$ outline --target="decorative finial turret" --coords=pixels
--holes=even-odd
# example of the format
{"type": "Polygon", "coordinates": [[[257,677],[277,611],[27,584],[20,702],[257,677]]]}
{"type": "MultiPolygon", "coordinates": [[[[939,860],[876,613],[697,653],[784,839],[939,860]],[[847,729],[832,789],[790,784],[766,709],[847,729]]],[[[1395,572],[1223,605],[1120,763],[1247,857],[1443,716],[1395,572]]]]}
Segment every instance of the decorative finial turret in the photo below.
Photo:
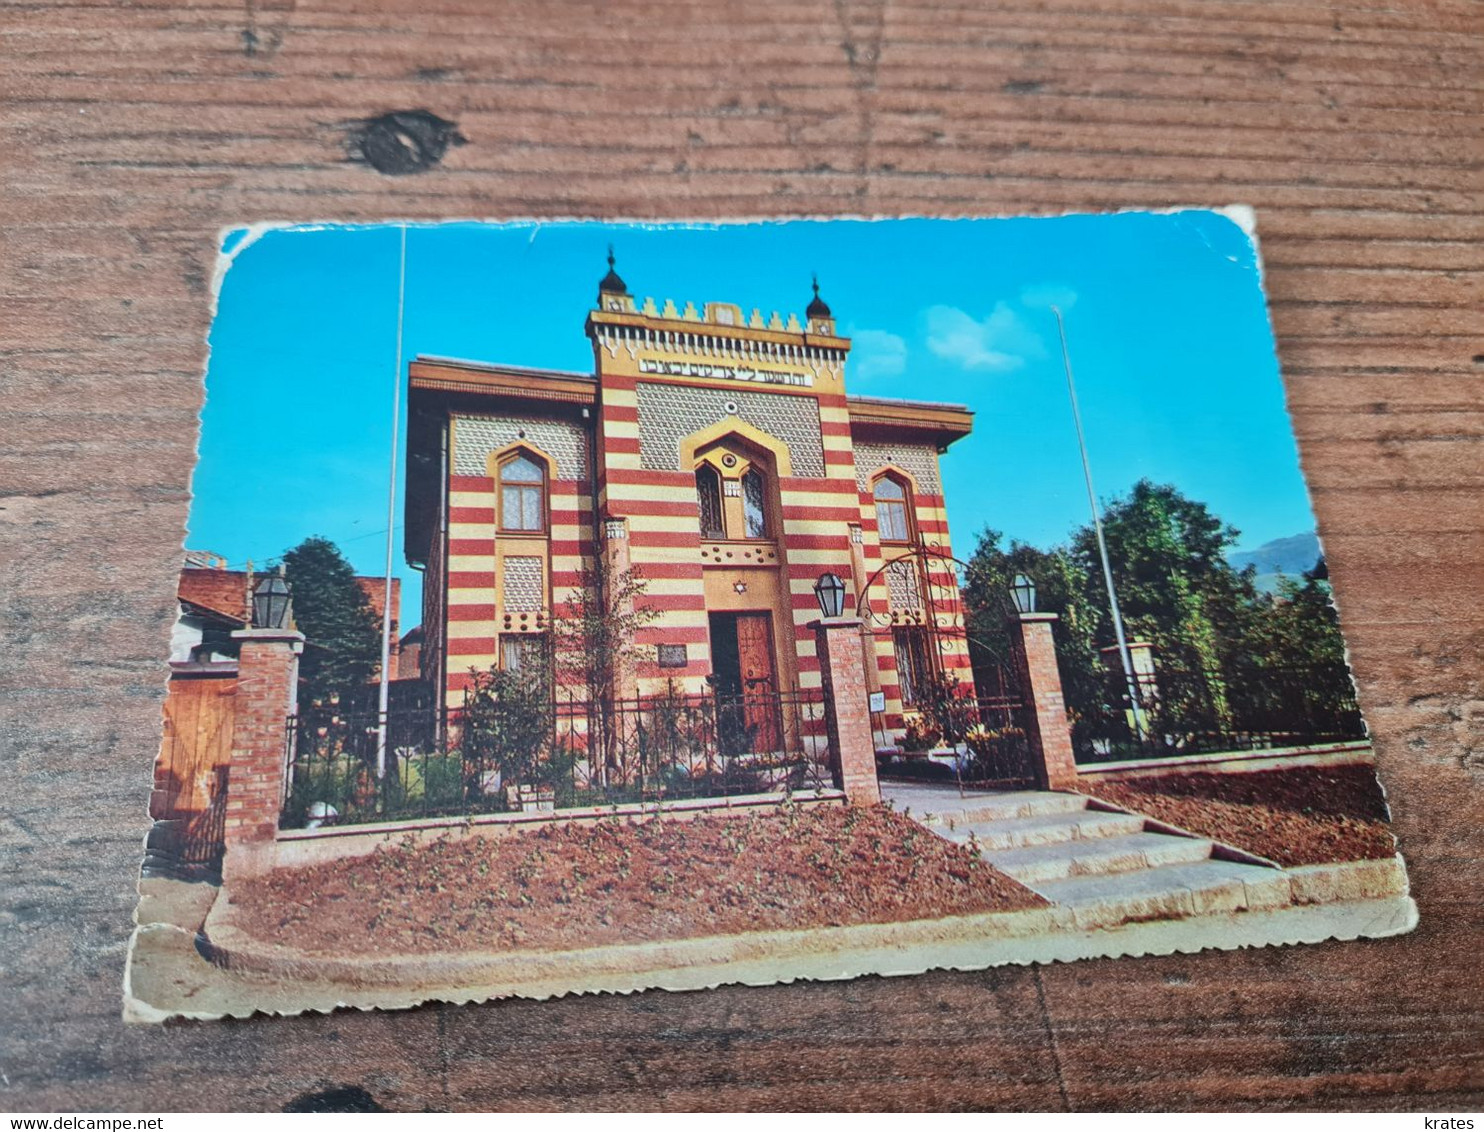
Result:
{"type": "Polygon", "coordinates": [[[625,283],[615,270],[615,256],[613,247],[610,243],[608,248],[607,261],[609,269],[599,284],[599,294],[605,294],[628,295],[625,283]]]}
{"type": "Polygon", "coordinates": [[[820,298],[817,274],[812,277],[813,298],[806,309],[806,316],[809,320],[822,319],[832,319],[830,307],[820,298]]]}

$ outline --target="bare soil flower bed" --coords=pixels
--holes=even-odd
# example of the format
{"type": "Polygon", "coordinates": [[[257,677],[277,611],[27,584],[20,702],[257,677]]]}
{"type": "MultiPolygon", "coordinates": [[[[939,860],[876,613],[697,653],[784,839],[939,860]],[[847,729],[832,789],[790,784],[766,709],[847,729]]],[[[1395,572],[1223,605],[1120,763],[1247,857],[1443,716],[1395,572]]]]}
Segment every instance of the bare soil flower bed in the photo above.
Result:
{"type": "Polygon", "coordinates": [[[311,953],[336,955],[418,953],[453,950],[564,949],[778,929],[794,929],[922,919],[1044,906],[1046,901],[993,869],[973,852],[938,838],[909,819],[882,807],[865,808],[792,807],[760,814],[635,822],[617,818],[592,825],[552,825],[498,839],[468,837],[379,850],[368,857],[275,872],[231,891],[237,923],[254,937],[311,953]]]}
{"type": "Polygon", "coordinates": [[[1384,797],[1371,767],[1355,766],[1326,768],[1303,767],[1238,774],[1195,773],[1186,775],[1144,776],[1097,784],[1091,791],[1107,801],[1290,866],[1392,857],[1396,849],[1387,821],[1384,797]]]}

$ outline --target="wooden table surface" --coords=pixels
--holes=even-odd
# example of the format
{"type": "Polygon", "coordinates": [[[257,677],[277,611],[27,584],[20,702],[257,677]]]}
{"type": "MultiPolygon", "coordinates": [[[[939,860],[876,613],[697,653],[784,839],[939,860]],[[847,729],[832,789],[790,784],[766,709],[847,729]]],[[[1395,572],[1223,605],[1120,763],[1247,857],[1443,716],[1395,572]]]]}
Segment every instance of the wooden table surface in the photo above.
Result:
{"type": "Polygon", "coordinates": [[[1484,914],[1481,902],[1481,638],[1484,634],[1484,327],[1480,315],[1480,7],[1460,0],[1388,5],[1112,0],[481,3],[476,0],[141,0],[131,3],[0,2],[0,377],[5,425],[0,449],[0,1110],[275,1108],[326,1089],[393,1108],[1463,1108],[1484,1106],[1484,914]],[[120,987],[163,692],[165,653],[197,431],[216,232],[249,220],[604,216],[622,218],[1031,213],[1236,202],[1255,205],[1289,400],[1422,923],[1411,936],[1384,941],[851,982],[138,1028],[120,1024],[120,987]],[[423,172],[387,176],[354,157],[357,132],[378,115],[424,108],[462,137],[423,172]]]}

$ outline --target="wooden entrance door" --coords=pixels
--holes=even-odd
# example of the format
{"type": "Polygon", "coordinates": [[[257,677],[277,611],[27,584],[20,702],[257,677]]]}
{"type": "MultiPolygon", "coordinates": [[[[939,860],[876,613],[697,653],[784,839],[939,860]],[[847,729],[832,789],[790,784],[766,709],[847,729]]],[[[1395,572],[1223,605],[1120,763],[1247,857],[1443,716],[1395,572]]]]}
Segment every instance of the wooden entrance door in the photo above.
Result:
{"type": "Polygon", "coordinates": [[[171,679],[165,704],[163,740],[155,771],[156,786],[151,805],[151,816],[158,819],[191,818],[208,809],[216,799],[218,771],[230,764],[235,717],[236,680],[234,675],[190,678],[177,675],[171,679]]]}
{"type": "Polygon", "coordinates": [[[170,681],[165,705],[163,742],[155,766],[155,786],[149,812],[158,824],[151,835],[152,848],[184,866],[205,866],[208,871],[218,866],[223,848],[226,776],[230,762],[236,710],[236,673],[189,677],[177,674],[170,681]]]}
{"type": "Polygon", "coordinates": [[[736,614],[736,629],[738,668],[744,708],[744,722],[750,736],[752,749],[759,752],[781,750],[783,745],[780,730],[780,714],[778,708],[778,693],[770,614],[762,611],[736,614]]]}
{"type": "Polygon", "coordinates": [[[714,687],[717,701],[718,724],[723,750],[729,754],[776,751],[782,748],[781,722],[770,613],[764,612],[722,612],[709,615],[714,687]]]}

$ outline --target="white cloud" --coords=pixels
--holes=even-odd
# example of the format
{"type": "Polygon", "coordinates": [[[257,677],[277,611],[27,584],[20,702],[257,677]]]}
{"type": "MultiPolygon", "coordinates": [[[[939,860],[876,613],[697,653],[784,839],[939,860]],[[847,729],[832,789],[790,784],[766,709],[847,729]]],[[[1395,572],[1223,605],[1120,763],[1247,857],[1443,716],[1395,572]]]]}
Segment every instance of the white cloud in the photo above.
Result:
{"type": "Polygon", "coordinates": [[[882,330],[865,329],[854,331],[850,336],[852,340],[851,361],[855,375],[865,380],[899,375],[905,371],[908,352],[906,341],[899,336],[882,330]]]}
{"type": "Polygon", "coordinates": [[[966,369],[1005,372],[1017,369],[1028,360],[1045,356],[1045,348],[1040,338],[1021,316],[1006,303],[1000,301],[985,319],[979,321],[960,309],[941,305],[930,307],[924,312],[927,334],[927,346],[936,356],[956,363],[966,369]]]}
{"type": "Polygon", "coordinates": [[[1078,297],[1077,292],[1065,284],[1045,283],[1025,286],[1020,293],[1021,303],[1028,308],[1049,308],[1053,306],[1060,308],[1064,313],[1075,305],[1078,297]]]}

